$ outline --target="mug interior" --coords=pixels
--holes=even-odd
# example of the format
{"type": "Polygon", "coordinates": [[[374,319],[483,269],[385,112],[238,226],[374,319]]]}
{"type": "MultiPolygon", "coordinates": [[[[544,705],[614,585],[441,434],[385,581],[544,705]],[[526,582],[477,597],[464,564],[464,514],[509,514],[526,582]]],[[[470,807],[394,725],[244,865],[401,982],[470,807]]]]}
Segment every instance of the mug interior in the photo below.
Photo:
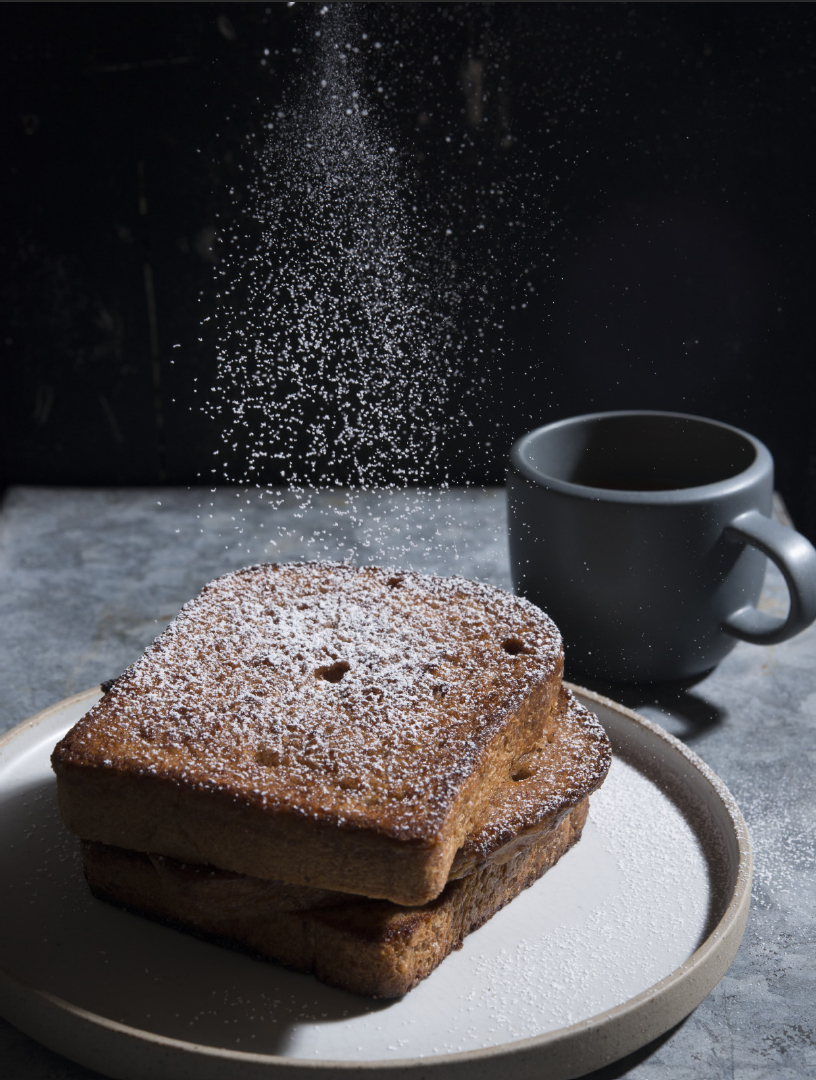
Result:
{"type": "Polygon", "coordinates": [[[602,416],[586,417],[542,429],[527,441],[523,452],[527,462],[536,472],[552,478],[588,487],[630,491],[652,491],[675,490],[713,484],[732,478],[751,466],[757,457],[753,443],[736,430],[697,418],[664,414],[610,414],[602,416]]]}

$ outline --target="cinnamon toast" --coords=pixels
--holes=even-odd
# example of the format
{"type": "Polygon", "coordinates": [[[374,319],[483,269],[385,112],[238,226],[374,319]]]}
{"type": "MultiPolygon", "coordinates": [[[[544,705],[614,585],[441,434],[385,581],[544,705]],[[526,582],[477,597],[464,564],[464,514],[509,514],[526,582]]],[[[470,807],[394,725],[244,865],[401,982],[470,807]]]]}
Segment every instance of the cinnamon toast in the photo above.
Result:
{"type": "Polygon", "coordinates": [[[456,855],[516,759],[537,741],[554,707],[564,666],[561,640],[555,625],[531,603],[492,587],[462,579],[324,563],[253,566],[212,581],[58,745],[52,755],[62,815],[68,828],[84,839],[267,879],[360,894],[408,905],[426,904],[443,890],[456,855]]]}
{"type": "Polygon", "coordinates": [[[609,741],[596,719],[567,692],[562,690],[551,728],[538,745],[517,761],[455,858],[449,882],[439,897],[425,905],[408,907],[332,891],[263,880],[90,842],[83,842],[85,873],[92,891],[99,897],[199,935],[317,975],[324,982],[362,994],[384,997],[401,996],[428,975],[471,932],[538,878],[579,839],[587,815],[589,794],[602,784],[610,763],[609,741]]]}

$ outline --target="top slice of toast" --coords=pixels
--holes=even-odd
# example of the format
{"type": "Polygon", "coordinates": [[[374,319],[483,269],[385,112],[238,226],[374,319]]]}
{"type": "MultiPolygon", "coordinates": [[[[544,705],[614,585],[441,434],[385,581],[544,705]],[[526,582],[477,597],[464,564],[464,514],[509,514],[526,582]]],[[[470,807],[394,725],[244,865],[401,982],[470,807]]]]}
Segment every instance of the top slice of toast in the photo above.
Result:
{"type": "Polygon", "coordinates": [[[252,875],[417,904],[435,897],[444,886],[455,854],[514,760],[538,739],[559,692],[563,662],[560,635],[548,617],[528,602],[487,585],[459,579],[325,563],[253,566],[212,581],[56,747],[53,757],[63,820],[80,837],[252,875]]]}

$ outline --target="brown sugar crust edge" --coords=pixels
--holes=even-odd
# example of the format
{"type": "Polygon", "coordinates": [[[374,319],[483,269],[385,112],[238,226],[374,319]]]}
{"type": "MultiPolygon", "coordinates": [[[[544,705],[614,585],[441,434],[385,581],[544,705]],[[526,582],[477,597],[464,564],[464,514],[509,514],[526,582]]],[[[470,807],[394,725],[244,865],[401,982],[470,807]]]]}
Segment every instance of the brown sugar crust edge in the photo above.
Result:
{"type": "Polygon", "coordinates": [[[207,889],[207,868],[182,868],[183,887],[168,890],[150,856],[97,844],[85,844],[83,852],[87,881],[96,896],[197,935],[315,975],[330,985],[370,997],[399,997],[429,975],[466,937],[544,873],[579,839],[589,810],[586,797],[541,835],[538,842],[515,852],[507,861],[490,863],[460,879],[450,882],[439,897],[422,907],[402,907],[387,901],[348,897],[322,907],[319,901],[310,909],[271,904],[263,914],[214,916],[208,905],[197,903],[196,875],[207,889]]]}
{"type": "MultiPolygon", "coordinates": [[[[474,583],[414,574],[401,575],[396,590],[386,572],[325,564],[296,567],[257,566],[212,582],[100,703],[58,746],[52,760],[58,776],[60,805],[67,827],[86,839],[217,865],[237,872],[376,895],[405,903],[422,903],[438,894],[447,879],[452,859],[512,761],[539,736],[560,684],[563,660],[558,633],[546,617],[524,601],[474,583]],[[474,702],[468,679],[479,682],[481,705],[470,714],[480,722],[437,749],[445,764],[442,777],[425,776],[429,797],[417,796],[415,812],[371,811],[335,786],[333,793],[296,785],[297,773],[287,773],[277,790],[265,788],[262,773],[244,753],[238,771],[226,761],[231,744],[210,715],[200,715],[201,696],[173,657],[202,638],[217,649],[238,635],[219,671],[219,682],[263,687],[257,640],[246,646],[246,627],[260,626],[271,610],[276,620],[300,608],[291,600],[303,582],[331,597],[333,590],[356,589],[365,602],[351,608],[359,627],[370,593],[378,605],[389,604],[394,621],[422,614],[428,624],[417,655],[434,680],[447,676],[452,701],[474,702]],[[135,731],[190,731],[211,753],[209,757],[168,751],[132,737],[135,731]],[[470,636],[463,657],[473,670],[463,683],[463,666],[450,665],[451,644],[438,645],[435,632],[453,617],[452,611],[470,636]],[[164,697],[154,688],[169,673],[176,681],[164,697]],[[538,642],[532,652],[524,647],[524,638],[538,642]],[[518,640],[513,626],[524,628],[518,640]]],[[[327,693],[352,692],[356,667],[338,692],[321,683],[327,693]]],[[[364,667],[366,652],[358,647],[356,659],[364,667]]]]}

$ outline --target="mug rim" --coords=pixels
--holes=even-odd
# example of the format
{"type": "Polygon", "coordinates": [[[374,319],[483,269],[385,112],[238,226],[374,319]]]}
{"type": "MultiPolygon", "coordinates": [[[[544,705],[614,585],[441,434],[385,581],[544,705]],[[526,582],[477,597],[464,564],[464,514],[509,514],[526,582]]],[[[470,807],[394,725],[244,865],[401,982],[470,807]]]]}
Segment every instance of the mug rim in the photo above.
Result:
{"type": "Polygon", "coordinates": [[[513,443],[510,450],[510,470],[536,486],[592,501],[668,505],[704,501],[734,494],[758,481],[774,464],[769,450],[758,438],[733,425],[694,414],[649,409],[643,410],[610,410],[576,415],[542,425],[524,434],[513,443]],[[597,487],[580,484],[558,478],[533,467],[524,457],[524,451],[531,441],[543,432],[595,420],[621,417],[656,417],[691,420],[724,430],[741,437],[754,448],[755,458],[748,467],[733,476],[707,484],[690,487],[655,490],[635,490],[597,487]]]}

